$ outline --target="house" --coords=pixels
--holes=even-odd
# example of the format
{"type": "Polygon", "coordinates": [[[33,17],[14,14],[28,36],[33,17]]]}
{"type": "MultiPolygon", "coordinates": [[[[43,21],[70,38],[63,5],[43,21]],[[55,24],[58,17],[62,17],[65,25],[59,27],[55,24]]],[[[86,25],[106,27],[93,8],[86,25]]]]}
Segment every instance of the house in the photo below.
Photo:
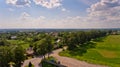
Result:
{"type": "Polygon", "coordinates": [[[11,39],[17,39],[17,36],[11,36],[11,39]]]}

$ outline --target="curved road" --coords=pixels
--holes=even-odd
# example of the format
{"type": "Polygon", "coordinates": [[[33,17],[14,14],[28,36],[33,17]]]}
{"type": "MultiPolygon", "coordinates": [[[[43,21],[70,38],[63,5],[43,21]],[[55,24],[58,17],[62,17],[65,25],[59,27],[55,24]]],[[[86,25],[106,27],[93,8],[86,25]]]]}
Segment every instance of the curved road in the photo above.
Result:
{"type": "MultiPolygon", "coordinates": [[[[77,60],[72,58],[59,56],[58,54],[61,50],[62,52],[62,49],[56,49],[58,50],[54,50],[52,54],[50,55],[54,57],[59,61],[60,61],[61,64],[66,66],[69,67],[105,67],[107,66],[95,65],[97,64],[92,64],[82,61],[77,60]]],[[[42,58],[43,57],[35,57],[37,58],[28,59],[30,60],[25,60],[22,66],[23,67],[24,67],[29,64],[30,61],[35,67],[40,67],[39,64],[42,58]]]]}

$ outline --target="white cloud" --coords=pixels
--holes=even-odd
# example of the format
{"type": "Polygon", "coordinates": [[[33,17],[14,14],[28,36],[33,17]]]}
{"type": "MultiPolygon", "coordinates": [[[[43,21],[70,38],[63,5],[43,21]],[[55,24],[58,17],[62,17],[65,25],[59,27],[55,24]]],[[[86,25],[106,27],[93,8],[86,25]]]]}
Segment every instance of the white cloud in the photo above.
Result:
{"type": "MultiPolygon", "coordinates": [[[[78,16],[70,17],[66,17],[63,19],[64,18],[59,19],[61,18],[57,19],[57,18],[52,19],[48,19],[48,17],[41,16],[37,17],[34,17],[29,14],[30,13],[24,12],[23,12],[18,19],[16,18],[5,20],[4,21],[4,23],[0,23],[1,27],[0,28],[116,28],[120,27],[119,23],[110,22],[110,23],[105,22],[101,22],[97,21],[95,17],[94,20],[95,21],[96,21],[98,22],[93,22],[93,18],[94,17],[84,17],[78,16]]],[[[0,21],[1,22],[3,22],[3,21],[0,21]]]]}
{"type": "Polygon", "coordinates": [[[100,0],[102,1],[95,3],[97,4],[94,4],[88,9],[89,13],[88,17],[89,15],[89,19],[93,20],[95,23],[95,21],[98,22],[104,22],[109,24],[109,23],[113,22],[118,23],[120,20],[120,0],[100,0]]]}
{"type": "Polygon", "coordinates": [[[23,12],[20,17],[20,19],[24,21],[28,19],[30,19],[31,16],[27,13],[25,12],[23,12]]]}
{"type": "Polygon", "coordinates": [[[6,3],[9,4],[19,7],[27,6],[31,7],[30,6],[31,1],[29,0],[6,0],[6,3]]]}
{"type": "Polygon", "coordinates": [[[60,8],[62,12],[71,12],[69,10],[63,7],[60,8]]]}
{"type": "MultiPolygon", "coordinates": [[[[22,13],[20,17],[17,21],[13,20],[12,21],[11,23],[0,23],[1,26],[6,27],[15,27],[13,26],[20,28],[18,27],[23,28],[117,28],[119,27],[120,29],[120,0],[101,0],[101,1],[96,3],[92,5],[91,6],[88,10],[88,16],[86,17],[77,16],[71,17],[70,16],[68,17],[59,19],[57,18],[52,19],[48,19],[48,17],[41,16],[37,17],[32,17],[29,13],[25,12],[22,13]],[[17,22],[18,23],[13,23],[13,22],[17,22]]],[[[34,0],[35,3],[39,5],[41,5],[47,8],[54,8],[56,7],[52,5],[51,0],[50,2],[47,0],[34,0]],[[47,5],[43,5],[46,3],[45,2],[50,4],[47,5]]],[[[62,11],[66,11],[68,9],[62,8],[62,11]]],[[[13,2],[15,1],[11,2],[11,3],[15,3],[13,2]]],[[[58,1],[60,0],[56,0],[58,1]]],[[[60,3],[59,1],[58,3],[60,3]]],[[[59,7],[58,5],[57,7],[59,7]]]]}
{"type": "Polygon", "coordinates": [[[26,22],[30,23],[28,22],[35,22],[33,23],[40,22],[44,22],[45,19],[46,21],[46,17],[42,16],[36,17],[38,18],[33,17],[28,13],[27,12],[23,12],[23,14],[22,12],[19,19],[18,20],[20,21],[28,23],[26,22]]]}
{"type": "Polygon", "coordinates": [[[57,18],[53,19],[49,19],[43,16],[36,17],[32,17],[29,13],[25,12],[24,12],[19,16],[21,17],[17,20],[22,23],[18,23],[20,24],[18,25],[17,26],[25,28],[26,27],[30,28],[28,27],[36,28],[79,28],[80,26],[83,27],[85,26],[83,22],[85,21],[83,20],[84,18],[79,16],[73,17],[67,17],[63,19],[62,18],[60,19],[55,19],[57,18]]]}
{"type": "Polygon", "coordinates": [[[61,5],[61,0],[32,0],[36,3],[34,4],[40,5],[47,8],[55,8],[61,6],[62,4],[61,5]]]}
{"type": "MultiPolygon", "coordinates": [[[[41,5],[43,7],[50,8],[48,9],[52,8],[56,8],[62,6],[61,1],[63,0],[33,0],[33,2],[37,5],[41,5]]],[[[30,3],[31,5],[31,0],[6,0],[6,3],[17,7],[22,7],[26,6],[30,7],[31,6],[30,3]]],[[[65,10],[65,9],[64,8],[64,10],[65,10]]]]}
{"type": "Polygon", "coordinates": [[[10,11],[14,11],[14,9],[10,8],[7,9],[10,11]]]}
{"type": "Polygon", "coordinates": [[[68,11],[64,8],[62,8],[62,11],[68,11]]]}
{"type": "Polygon", "coordinates": [[[83,4],[90,6],[88,5],[92,5],[94,3],[98,2],[100,0],[78,0],[83,3],[85,3],[83,4]]]}
{"type": "Polygon", "coordinates": [[[41,19],[46,19],[46,17],[42,16],[38,17],[41,19]]]}
{"type": "Polygon", "coordinates": [[[17,1],[18,0],[6,0],[6,3],[15,5],[17,1]]]}

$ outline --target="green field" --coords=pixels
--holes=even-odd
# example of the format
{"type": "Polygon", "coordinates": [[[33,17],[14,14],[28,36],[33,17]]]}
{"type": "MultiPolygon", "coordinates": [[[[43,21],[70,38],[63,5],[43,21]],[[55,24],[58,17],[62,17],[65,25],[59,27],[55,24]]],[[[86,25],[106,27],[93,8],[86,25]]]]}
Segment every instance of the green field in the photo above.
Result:
{"type": "Polygon", "coordinates": [[[79,54],[81,54],[80,51],[81,50],[72,51],[72,52],[67,50],[60,53],[58,53],[62,56],[65,56],[75,58],[79,60],[83,60],[89,62],[90,63],[99,64],[106,65],[112,67],[120,67],[120,35],[110,35],[104,38],[100,39],[100,41],[92,41],[96,44],[95,48],[91,48],[87,50],[87,52],[82,55],[79,54]],[[75,51],[75,56],[74,54],[75,51]]]}
{"type": "Polygon", "coordinates": [[[7,40],[10,44],[15,45],[19,45],[23,47],[23,49],[25,49],[29,48],[30,43],[28,42],[27,42],[20,40],[7,40]]]}

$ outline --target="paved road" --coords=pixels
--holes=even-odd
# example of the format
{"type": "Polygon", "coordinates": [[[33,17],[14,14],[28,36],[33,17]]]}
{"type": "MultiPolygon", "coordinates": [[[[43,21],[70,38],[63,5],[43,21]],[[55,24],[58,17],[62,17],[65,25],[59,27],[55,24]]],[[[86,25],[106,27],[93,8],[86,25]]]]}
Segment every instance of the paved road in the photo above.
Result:
{"type": "MultiPolygon", "coordinates": [[[[95,65],[97,64],[92,64],[82,61],[77,60],[72,58],[59,56],[58,54],[61,50],[62,52],[62,49],[57,49],[56,51],[55,49],[51,55],[52,56],[56,58],[56,59],[60,61],[60,63],[68,67],[105,67],[107,66],[95,65]]],[[[35,67],[40,67],[39,64],[42,58],[40,57],[35,57],[37,58],[28,59],[30,60],[25,60],[25,62],[24,62],[22,67],[24,67],[29,64],[30,61],[33,65],[34,64],[35,67]]]]}

